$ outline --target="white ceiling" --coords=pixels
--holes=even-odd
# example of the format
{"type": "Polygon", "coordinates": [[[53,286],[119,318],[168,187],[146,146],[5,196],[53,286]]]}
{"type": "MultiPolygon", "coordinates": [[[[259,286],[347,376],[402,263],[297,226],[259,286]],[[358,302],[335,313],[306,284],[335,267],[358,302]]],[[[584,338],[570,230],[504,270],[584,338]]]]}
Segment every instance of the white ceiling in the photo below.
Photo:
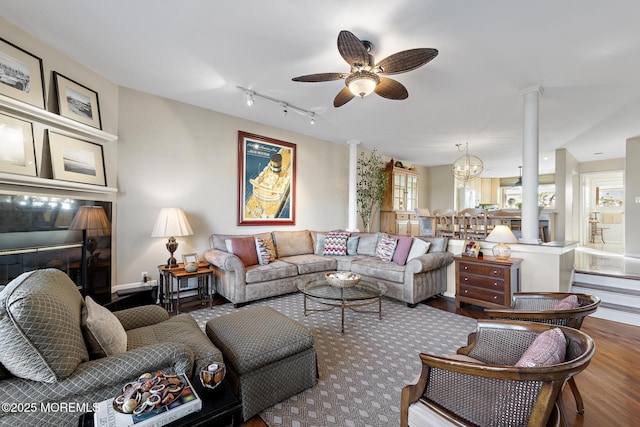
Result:
{"type": "Polygon", "coordinates": [[[367,149],[376,148],[383,154],[424,166],[449,164],[459,156],[455,144],[469,143],[469,151],[485,160],[485,176],[517,176],[521,158],[523,90],[539,84],[545,89],[540,99],[540,172],[546,173],[554,170],[554,149],[567,148],[580,162],[624,157],[625,139],[640,136],[640,40],[637,22],[640,6],[638,0],[540,0],[530,1],[498,0],[467,1],[459,0],[325,0],[321,1],[251,0],[228,2],[205,0],[117,0],[99,1],[75,0],[0,0],[2,16],[117,84],[341,144],[355,138],[367,149]],[[291,77],[322,72],[347,72],[349,68],[336,49],[338,31],[345,29],[374,44],[373,55],[379,60],[398,51],[419,47],[438,48],[439,56],[426,65],[408,73],[391,76],[408,87],[409,99],[397,102],[372,95],[334,109],[333,98],[342,89],[343,81],[316,83],[292,82],[291,77]],[[238,85],[317,113],[316,125],[311,126],[305,116],[289,113],[285,118],[279,105],[258,99],[252,108],[246,106],[243,94],[238,85]]]}

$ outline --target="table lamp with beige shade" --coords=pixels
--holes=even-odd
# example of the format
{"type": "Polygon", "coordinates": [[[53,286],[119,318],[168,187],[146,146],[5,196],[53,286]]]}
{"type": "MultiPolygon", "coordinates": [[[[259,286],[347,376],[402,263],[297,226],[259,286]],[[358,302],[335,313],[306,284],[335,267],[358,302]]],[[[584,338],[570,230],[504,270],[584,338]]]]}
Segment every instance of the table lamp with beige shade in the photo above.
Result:
{"type": "Polygon", "coordinates": [[[89,254],[86,265],[91,266],[96,260],[94,253],[97,248],[97,244],[96,237],[107,236],[111,236],[111,225],[102,206],[81,206],[75,215],[69,226],[71,230],[83,230],[83,242],[89,254]]]}
{"type": "Polygon", "coordinates": [[[508,245],[508,243],[518,243],[518,240],[509,227],[505,225],[496,225],[491,232],[486,238],[485,241],[498,244],[493,247],[493,254],[497,259],[504,260],[508,259],[511,254],[511,249],[508,245]]]}
{"type": "Polygon", "coordinates": [[[175,237],[188,236],[193,235],[193,231],[188,221],[184,212],[181,208],[173,207],[168,208],[162,208],[158,216],[152,232],[151,237],[169,237],[165,247],[170,252],[170,256],[165,267],[171,268],[177,266],[177,262],[173,254],[178,249],[178,244],[175,237]]]}

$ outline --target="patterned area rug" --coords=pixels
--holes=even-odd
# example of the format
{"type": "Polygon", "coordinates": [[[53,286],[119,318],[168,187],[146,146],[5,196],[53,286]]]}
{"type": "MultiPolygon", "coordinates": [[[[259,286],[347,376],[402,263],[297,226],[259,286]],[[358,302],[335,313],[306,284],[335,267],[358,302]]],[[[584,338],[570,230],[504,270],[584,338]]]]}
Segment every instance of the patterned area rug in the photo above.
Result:
{"type": "MultiPolygon", "coordinates": [[[[345,313],[345,334],[340,333],[340,309],[303,316],[303,298],[301,294],[292,294],[255,302],[243,308],[259,305],[267,305],[307,326],[312,332],[317,353],[320,378],[316,386],[288,399],[262,412],[260,416],[270,427],[281,426],[309,427],[316,426],[399,426],[400,390],[419,375],[421,365],[418,353],[423,352],[439,355],[453,354],[460,347],[466,345],[468,334],[476,328],[476,320],[443,311],[421,304],[413,309],[398,301],[386,298],[382,302],[383,317],[380,321],[376,314],[356,313],[347,309],[345,313]]],[[[203,330],[208,319],[236,311],[232,304],[228,303],[211,309],[206,308],[191,312],[203,330]]]]}

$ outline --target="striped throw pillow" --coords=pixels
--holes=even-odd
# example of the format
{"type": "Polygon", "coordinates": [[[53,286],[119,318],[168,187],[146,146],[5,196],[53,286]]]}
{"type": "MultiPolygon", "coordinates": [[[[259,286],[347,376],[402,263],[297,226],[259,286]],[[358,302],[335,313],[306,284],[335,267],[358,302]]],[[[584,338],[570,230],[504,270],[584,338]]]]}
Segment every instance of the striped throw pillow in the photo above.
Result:
{"type": "Polygon", "coordinates": [[[343,256],[347,255],[347,241],[350,236],[350,232],[330,232],[326,234],[324,244],[323,255],[343,256]]]}
{"type": "Polygon", "coordinates": [[[255,239],[256,249],[259,265],[266,265],[273,261],[273,257],[270,249],[267,243],[264,239],[256,237],[255,239]]]}
{"type": "Polygon", "coordinates": [[[393,256],[397,243],[397,236],[393,236],[383,233],[382,233],[378,241],[376,249],[376,258],[382,261],[387,263],[392,261],[393,256]]]}

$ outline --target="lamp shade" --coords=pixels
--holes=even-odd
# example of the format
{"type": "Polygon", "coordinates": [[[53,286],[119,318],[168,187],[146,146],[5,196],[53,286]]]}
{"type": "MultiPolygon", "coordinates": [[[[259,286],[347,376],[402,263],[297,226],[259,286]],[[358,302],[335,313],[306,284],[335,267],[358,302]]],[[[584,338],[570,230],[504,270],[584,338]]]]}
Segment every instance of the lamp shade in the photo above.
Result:
{"type": "Polygon", "coordinates": [[[87,236],[91,237],[100,236],[107,236],[111,235],[111,225],[102,206],[82,206],[77,212],[69,226],[69,229],[76,230],[86,230],[87,236]]]}
{"type": "Polygon", "coordinates": [[[162,208],[158,216],[152,232],[151,237],[162,237],[185,236],[193,235],[193,231],[187,219],[185,214],[181,208],[172,207],[170,208],[162,208]]]}
{"type": "Polygon", "coordinates": [[[518,241],[516,237],[508,226],[504,225],[497,225],[485,239],[488,242],[498,243],[492,249],[493,254],[497,259],[504,260],[508,259],[511,254],[511,250],[507,243],[517,243],[518,241]]]}
{"type": "Polygon", "coordinates": [[[485,241],[489,242],[500,243],[517,243],[518,240],[509,227],[505,225],[496,225],[489,235],[486,237],[485,241]]]}

